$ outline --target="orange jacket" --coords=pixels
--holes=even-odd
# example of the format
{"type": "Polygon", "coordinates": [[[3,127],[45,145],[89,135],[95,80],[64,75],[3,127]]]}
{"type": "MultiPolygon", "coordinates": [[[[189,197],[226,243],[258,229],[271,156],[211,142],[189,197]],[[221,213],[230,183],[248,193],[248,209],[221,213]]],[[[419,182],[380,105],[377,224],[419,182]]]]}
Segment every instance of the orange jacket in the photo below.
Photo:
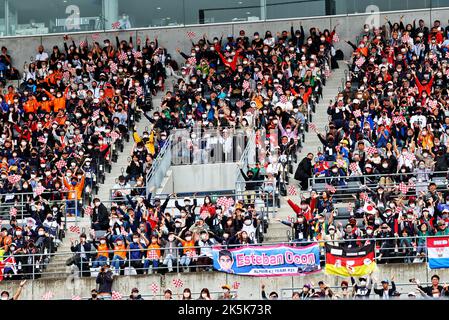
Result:
{"type": "Polygon", "coordinates": [[[160,245],[156,243],[157,244],[150,244],[147,249],[147,257],[150,257],[150,252],[153,251],[157,256],[159,259],[161,256],[161,254],[160,245]]]}
{"type": "Polygon", "coordinates": [[[85,176],[83,176],[81,180],[74,186],[70,183],[67,182],[67,179],[64,179],[64,184],[66,188],[70,191],[72,191],[68,193],[68,199],[71,200],[75,200],[75,196],[73,191],[76,191],[76,200],[81,200],[83,189],[84,191],[85,176]]]}
{"type": "Polygon", "coordinates": [[[67,87],[61,98],[54,97],[53,102],[53,111],[56,113],[60,111],[61,110],[65,110],[66,108],[66,96],[68,92],[69,88],[70,87],[67,87]]]}
{"type": "Polygon", "coordinates": [[[9,104],[13,104],[15,102],[13,101],[16,94],[15,91],[11,91],[13,92],[9,92],[4,96],[5,98],[5,102],[9,104]]]}
{"type": "Polygon", "coordinates": [[[23,105],[24,112],[27,114],[30,113],[36,113],[38,109],[39,105],[35,97],[33,96],[29,98],[23,105]]]}
{"type": "Polygon", "coordinates": [[[54,98],[55,98],[51,93],[46,90],[44,90],[49,99],[50,100],[44,101],[43,100],[40,104],[40,109],[45,112],[47,113],[51,113],[52,111],[52,107],[54,98]]]}
{"type": "Polygon", "coordinates": [[[107,243],[98,245],[97,251],[97,258],[103,256],[107,258],[109,257],[109,252],[108,254],[109,249],[107,243]]]}
{"type": "Polygon", "coordinates": [[[127,253],[125,244],[120,245],[115,244],[114,247],[114,256],[116,255],[122,257],[120,258],[126,259],[127,257],[127,253]]]}

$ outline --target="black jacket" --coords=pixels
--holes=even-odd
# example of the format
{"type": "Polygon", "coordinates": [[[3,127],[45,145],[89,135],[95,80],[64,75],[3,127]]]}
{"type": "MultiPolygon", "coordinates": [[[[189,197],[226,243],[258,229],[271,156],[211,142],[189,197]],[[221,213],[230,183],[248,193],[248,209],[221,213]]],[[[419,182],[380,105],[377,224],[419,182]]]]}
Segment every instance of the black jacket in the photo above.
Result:
{"type": "Polygon", "coordinates": [[[99,272],[96,279],[96,283],[99,285],[98,292],[99,293],[112,293],[113,274],[112,271],[108,270],[107,272],[99,272]]]}
{"type": "Polygon", "coordinates": [[[98,222],[103,229],[106,230],[109,228],[109,213],[106,207],[103,203],[101,203],[98,208],[94,207],[92,218],[92,222],[98,222]]]}
{"type": "MultiPolygon", "coordinates": [[[[388,289],[388,296],[391,297],[393,296],[394,292],[396,292],[396,287],[394,281],[391,281],[391,287],[392,288],[388,289]]],[[[383,288],[377,289],[376,287],[372,290],[374,290],[375,294],[379,295],[380,298],[382,298],[384,293],[384,289],[383,288]]]]}
{"type": "MultiPolygon", "coordinates": [[[[94,253],[91,251],[93,251],[91,243],[85,242],[83,246],[84,247],[84,251],[86,255],[87,260],[94,257],[94,253]]],[[[82,244],[80,243],[75,246],[71,246],[71,251],[79,255],[81,254],[81,248],[82,244]]]]}

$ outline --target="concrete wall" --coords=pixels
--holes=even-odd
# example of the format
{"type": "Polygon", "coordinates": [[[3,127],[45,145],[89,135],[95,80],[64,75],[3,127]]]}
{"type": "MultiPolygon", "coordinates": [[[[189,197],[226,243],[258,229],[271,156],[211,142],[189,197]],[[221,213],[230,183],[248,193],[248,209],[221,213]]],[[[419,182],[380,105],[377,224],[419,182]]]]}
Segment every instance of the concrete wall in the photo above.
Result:
{"type": "MultiPolygon", "coordinates": [[[[231,275],[215,272],[202,272],[200,273],[166,274],[167,275],[125,276],[114,279],[113,290],[120,292],[124,296],[128,295],[133,287],[139,288],[141,294],[151,295],[150,286],[154,282],[160,287],[160,296],[165,288],[171,288],[175,294],[176,290],[172,284],[173,278],[181,278],[184,283],[184,288],[189,287],[197,298],[201,289],[206,287],[211,291],[220,292],[223,284],[232,284],[235,280],[241,283],[238,293],[240,298],[249,300],[260,299],[260,284],[265,283],[267,292],[276,291],[285,298],[291,297],[291,290],[285,290],[292,288],[300,288],[306,283],[313,283],[317,286],[318,281],[322,280],[330,286],[339,286],[342,280],[350,280],[343,278],[326,275],[322,272],[308,276],[263,278],[247,277],[231,275]]],[[[75,295],[88,298],[91,289],[95,288],[95,278],[79,279],[72,283],[70,279],[52,280],[41,280],[29,281],[23,290],[22,299],[27,300],[39,300],[44,293],[51,291],[54,295],[54,299],[70,299],[75,295]]],[[[380,266],[374,275],[380,280],[395,275],[395,283],[400,284],[408,284],[410,278],[419,279],[422,283],[430,281],[430,277],[436,272],[441,278],[441,283],[449,281],[449,268],[436,271],[429,271],[426,264],[390,264],[380,266]]],[[[2,281],[0,285],[0,291],[6,290],[13,294],[18,286],[18,281],[2,281]]],[[[414,290],[413,286],[400,286],[397,291],[405,293],[414,290]]]]}
{"type": "Polygon", "coordinates": [[[196,165],[184,166],[171,166],[171,178],[166,182],[172,183],[172,187],[170,186],[163,187],[164,191],[173,190],[172,192],[181,193],[196,192],[200,192],[224,190],[231,190],[235,189],[235,184],[237,176],[238,170],[236,163],[221,163],[217,164],[196,165]]]}
{"type": "MultiPolygon", "coordinates": [[[[307,34],[310,27],[317,27],[321,30],[331,29],[338,23],[338,31],[341,41],[335,47],[344,51],[346,58],[352,52],[351,47],[344,42],[344,40],[354,40],[361,30],[364,23],[370,20],[367,14],[344,15],[323,17],[316,17],[304,19],[289,19],[254,22],[248,22],[205,25],[198,25],[182,27],[167,27],[148,29],[137,29],[133,31],[110,32],[100,33],[100,43],[107,38],[112,39],[117,35],[122,39],[128,39],[130,35],[138,36],[144,41],[146,35],[153,39],[157,36],[161,46],[166,47],[176,60],[180,62],[185,61],[174,51],[178,47],[184,50],[190,50],[191,44],[186,35],[187,30],[195,31],[198,37],[204,33],[211,39],[215,36],[227,35],[231,34],[238,35],[239,30],[244,29],[250,37],[254,31],[265,32],[265,30],[271,30],[273,34],[285,30],[289,31],[292,22],[297,30],[298,26],[301,20],[307,34]]],[[[38,45],[43,44],[47,52],[51,52],[53,44],[63,47],[63,34],[58,35],[51,35],[31,37],[9,37],[0,39],[0,45],[6,45],[13,58],[13,63],[21,72],[24,61],[30,61],[30,56],[34,56],[38,45]]],[[[380,14],[380,23],[385,23],[384,18],[386,14],[391,21],[399,21],[400,16],[404,14],[404,24],[412,23],[414,19],[423,19],[428,26],[436,19],[440,19],[444,25],[449,17],[449,8],[427,9],[398,12],[386,12],[380,14]]],[[[91,33],[78,33],[71,35],[77,43],[87,38],[91,43],[91,33]]]]}

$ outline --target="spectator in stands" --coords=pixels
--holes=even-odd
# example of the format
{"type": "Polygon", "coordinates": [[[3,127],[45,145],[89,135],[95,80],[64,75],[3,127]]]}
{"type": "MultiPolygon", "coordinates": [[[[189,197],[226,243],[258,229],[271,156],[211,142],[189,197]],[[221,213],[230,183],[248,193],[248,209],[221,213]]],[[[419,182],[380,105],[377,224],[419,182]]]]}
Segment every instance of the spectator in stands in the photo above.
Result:
{"type": "Polygon", "coordinates": [[[1,300],[15,300],[19,300],[21,294],[24,286],[25,285],[27,280],[24,280],[20,282],[19,287],[13,297],[10,299],[10,296],[8,291],[2,291],[0,295],[1,296],[1,300]]]}
{"type": "Polygon", "coordinates": [[[139,292],[138,288],[134,288],[131,290],[131,294],[128,299],[129,300],[145,300],[142,297],[139,293],[139,292]]]}
{"type": "Polygon", "coordinates": [[[108,262],[102,267],[101,267],[100,271],[97,276],[96,281],[99,287],[98,292],[98,294],[99,298],[104,299],[110,299],[112,294],[112,286],[114,277],[113,272],[110,270],[108,262]]]}
{"type": "Polygon", "coordinates": [[[69,266],[73,264],[77,266],[80,272],[81,276],[90,276],[89,263],[93,252],[91,243],[87,242],[87,238],[86,234],[81,234],[79,240],[81,241],[77,244],[73,241],[75,240],[71,239],[71,251],[75,254],[67,263],[69,266]]]}
{"type": "Polygon", "coordinates": [[[413,279],[411,279],[412,282],[416,284],[418,289],[421,293],[426,295],[430,297],[437,298],[444,296],[449,296],[449,288],[447,285],[443,286],[439,285],[440,277],[437,275],[433,275],[431,278],[431,282],[432,282],[431,286],[424,287],[420,285],[420,284],[419,280],[413,279]]]}

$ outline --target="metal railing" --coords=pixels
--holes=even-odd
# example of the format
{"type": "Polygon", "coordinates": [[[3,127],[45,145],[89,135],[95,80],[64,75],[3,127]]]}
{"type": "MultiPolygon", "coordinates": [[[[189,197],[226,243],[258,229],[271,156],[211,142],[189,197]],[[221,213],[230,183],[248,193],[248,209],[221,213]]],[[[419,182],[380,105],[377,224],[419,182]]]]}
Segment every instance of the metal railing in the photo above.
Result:
{"type": "Polygon", "coordinates": [[[172,154],[172,150],[171,145],[173,142],[173,135],[171,135],[167,138],[166,142],[156,158],[153,161],[152,166],[146,177],[146,194],[151,194],[155,195],[156,191],[161,185],[166,173],[169,169],[171,165],[172,154]]]}
{"type": "MultiPolygon", "coordinates": [[[[279,245],[303,246],[315,243],[320,245],[321,266],[326,265],[324,244],[328,241],[320,240],[293,241],[247,244],[235,244],[221,245],[217,243],[211,246],[175,246],[168,249],[160,248],[161,255],[156,258],[148,257],[148,252],[159,249],[146,248],[142,249],[125,249],[127,255],[126,259],[118,259],[111,248],[102,253],[108,253],[108,257],[98,259],[97,251],[85,251],[86,259],[74,263],[78,268],[73,269],[67,266],[67,260],[77,255],[72,252],[44,252],[42,247],[42,252],[33,254],[24,254],[14,255],[16,262],[18,274],[13,278],[28,277],[33,279],[40,278],[43,274],[47,277],[56,276],[67,276],[75,273],[87,277],[95,277],[105,263],[109,263],[116,274],[128,275],[145,274],[153,272],[161,273],[172,272],[195,272],[213,270],[211,248],[219,246],[230,248],[236,248],[249,246],[256,247],[279,245]],[[150,269],[150,263],[144,264],[147,257],[159,262],[150,269]],[[134,252],[139,252],[138,258],[132,256],[134,252]],[[188,255],[187,251],[195,251],[196,254],[188,255]],[[164,250],[170,250],[171,257],[166,254],[164,250]]],[[[356,246],[362,246],[368,241],[376,241],[375,258],[379,264],[387,263],[414,263],[421,264],[427,262],[427,249],[426,242],[416,245],[418,240],[436,237],[432,236],[425,237],[419,236],[401,237],[373,238],[360,240],[356,246]],[[412,245],[403,246],[397,245],[402,241],[409,241],[412,245]],[[384,246],[389,241],[397,244],[384,246]],[[422,252],[417,252],[418,246],[422,252]]],[[[337,241],[341,245],[347,245],[355,240],[343,240],[331,241],[334,246],[337,241]]],[[[5,279],[9,279],[8,274],[5,270],[5,279]]],[[[72,245],[77,245],[78,241],[74,241],[72,245]]],[[[3,259],[7,258],[6,254],[3,259]]]]}

